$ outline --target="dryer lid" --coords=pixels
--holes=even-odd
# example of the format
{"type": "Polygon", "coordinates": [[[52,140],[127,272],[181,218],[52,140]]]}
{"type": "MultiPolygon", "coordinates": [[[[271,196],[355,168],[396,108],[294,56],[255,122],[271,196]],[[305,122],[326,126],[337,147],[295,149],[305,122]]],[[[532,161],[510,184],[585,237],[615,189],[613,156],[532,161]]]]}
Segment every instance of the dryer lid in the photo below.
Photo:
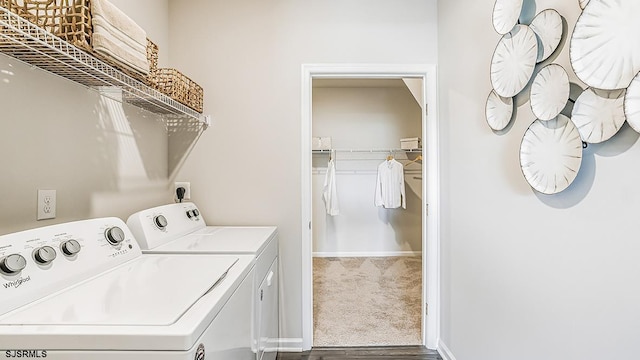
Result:
{"type": "Polygon", "coordinates": [[[154,252],[198,253],[253,254],[259,254],[276,234],[276,227],[239,227],[217,226],[209,226],[196,232],[195,232],[153,249],[154,252]]]}
{"type": "Polygon", "coordinates": [[[178,255],[143,255],[132,261],[30,305],[20,308],[0,320],[0,324],[27,325],[132,325],[163,326],[173,324],[204,295],[224,279],[229,269],[238,261],[237,257],[225,255],[204,255],[200,256],[178,255]]]}

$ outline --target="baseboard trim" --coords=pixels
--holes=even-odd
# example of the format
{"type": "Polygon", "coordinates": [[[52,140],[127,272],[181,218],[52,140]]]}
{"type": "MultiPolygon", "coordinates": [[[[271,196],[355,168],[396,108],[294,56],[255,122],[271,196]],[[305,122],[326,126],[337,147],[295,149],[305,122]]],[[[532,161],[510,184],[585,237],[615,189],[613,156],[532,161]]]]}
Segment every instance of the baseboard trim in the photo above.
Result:
{"type": "Polygon", "coordinates": [[[438,345],[437,350],[440,355],[443,359],[444,360],[456,360],[455,356],[454,356],[450,350],[442,340],[441,339],[438,341],[438,345]]]}
{"type": "Polygon", "coordinates": [[[423,252],[419,251],[387,251],[385,252],[313,252],[312,255],[314,257],[391,257],[414,256],[421,256],[423,252]]]}
{"type": "Polygon", "coordinates": [[[303,350],[303,345],[302,347],[303,342],[302,338],[281,338],[279,339],[278,340],[279,344],[278,348],[278,352],[302,352],[303,350]]]}

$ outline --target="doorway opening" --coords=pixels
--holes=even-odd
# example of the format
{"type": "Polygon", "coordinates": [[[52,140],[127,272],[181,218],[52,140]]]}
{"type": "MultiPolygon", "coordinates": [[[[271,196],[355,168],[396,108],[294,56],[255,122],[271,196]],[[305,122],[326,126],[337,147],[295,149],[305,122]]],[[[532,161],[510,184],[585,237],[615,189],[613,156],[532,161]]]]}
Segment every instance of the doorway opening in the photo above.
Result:
{"type": "Polygon", "coordinates": [[[422,151],[421,80],[413,78],[399,79],[317,79],[312,81],[312,207],[313,281],[314,324],[313,347],[390,346],[421,345],[422,288],[422,151]],[[383,173],[395,177],[394,181],[386,176],[377,176],[383,173]]]}
{"type": "MultiPolygon", "coordinates": [[[[406,270],[411,267],[403,260],[412,260],[414,267],[417,259],[411,257],[383,259],[370,256],[389,255],[422,255],[417,260],[421,275],[420,295],[412,297],[419,302],[413,305],[419,310],[420,330],[416,337],[421,345],[434,349],[437,345],[439,322],[439,249],[438,214],[439,205],[438,140],[436,102],[435,65],[332,65],[303,65],[302,72],[303,93],[302,100],[302,238],[303,298],[303,333],[302,350],[310,350],[314,343],[314,252],[316,256],[316,271],[323,266],[334,265],[337,270],[348,263],[370,268],[369,275],[379,273],[387,265],[406,270]],[[318,246],[314,247],[314,219],[318,222],[318,217],[314,217],[314,195],[318,187],[316,178],[314,189],[313,173],[314,162],[326,162],[325,157],[337,157],[338,161],[347,154],[340,155],[338,151],[351,153],[351,165],[363,167],[369,159],[357,158],[353,161],[353,153],[367,153],[375,163],[381,154],[399,158],[408,164],[423,163],[413,170],[409,180],[420,179],[407,186],[419,187],[414,193],[421,196],[411,199],[418,213],[418,244],[403,244],[404,248],[394,249],[385,248],[388,244],[367,254],[360,253],[331,244],[322,251],[318,246]],[[406,79],[419,86],[412,93],[421,106],[418,117],[420,125],[418,131],[424,145],[421,150],[405,152],[397,145],[392,148],[388,143],[380,145],[386,149],[369,146],[361,149],[334,149],[325,153],[311,150],[318,145],[313,143],[313,85],[325,82],[336,84],[363,81],[369,84],[384,83],[388,84],[406,79]]],[[[388,211],[383,211],[380,216],[394,216],[388,211]]]]}

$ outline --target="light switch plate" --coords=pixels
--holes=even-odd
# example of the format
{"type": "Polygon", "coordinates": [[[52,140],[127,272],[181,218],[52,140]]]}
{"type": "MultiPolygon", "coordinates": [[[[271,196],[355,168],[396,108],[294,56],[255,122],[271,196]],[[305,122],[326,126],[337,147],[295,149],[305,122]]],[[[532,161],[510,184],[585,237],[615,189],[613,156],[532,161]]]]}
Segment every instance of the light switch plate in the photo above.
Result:
{"type": "Polygon", "coordinates": [[[38,190],[37,207],[37,220],[52,219],[56,217],[56,190],[38,190]]]}

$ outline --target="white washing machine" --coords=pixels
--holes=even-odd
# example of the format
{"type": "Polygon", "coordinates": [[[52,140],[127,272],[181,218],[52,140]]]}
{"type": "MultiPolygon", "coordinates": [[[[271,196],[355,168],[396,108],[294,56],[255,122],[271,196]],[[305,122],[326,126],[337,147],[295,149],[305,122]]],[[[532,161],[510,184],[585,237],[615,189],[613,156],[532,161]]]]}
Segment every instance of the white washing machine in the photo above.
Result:
{"type": "Polygon", "coordinates": [[[144,254],[123,221],[116,218],[101,218],[51,226],[0,236],[0,356],[6,358],[40,358],[72,360],[105,360],[109,359],[160,360],[254,359],[250,325],[252,279],[249,275],[255,259],[249,255],[205,255],[197,257],[177,254],[144,254]]]}
{"type": "Polygon", "coordinates": [[[278,330],[278,242],[276,227],[245,226],[241,227],[221,226],[207,226],[195,204],[191,203],[176,203],[157,207],[141,211],[130,216],[127,223],[145,253],[166,254],[188,254],[193,255],[218,254],[250,255],[254,258],[253,279],[253,292],[252,301],[254,305],[251,325],[252,329],[253,345],[257,360],[272,360],[276,358],[279,341],[278,330]]]}

